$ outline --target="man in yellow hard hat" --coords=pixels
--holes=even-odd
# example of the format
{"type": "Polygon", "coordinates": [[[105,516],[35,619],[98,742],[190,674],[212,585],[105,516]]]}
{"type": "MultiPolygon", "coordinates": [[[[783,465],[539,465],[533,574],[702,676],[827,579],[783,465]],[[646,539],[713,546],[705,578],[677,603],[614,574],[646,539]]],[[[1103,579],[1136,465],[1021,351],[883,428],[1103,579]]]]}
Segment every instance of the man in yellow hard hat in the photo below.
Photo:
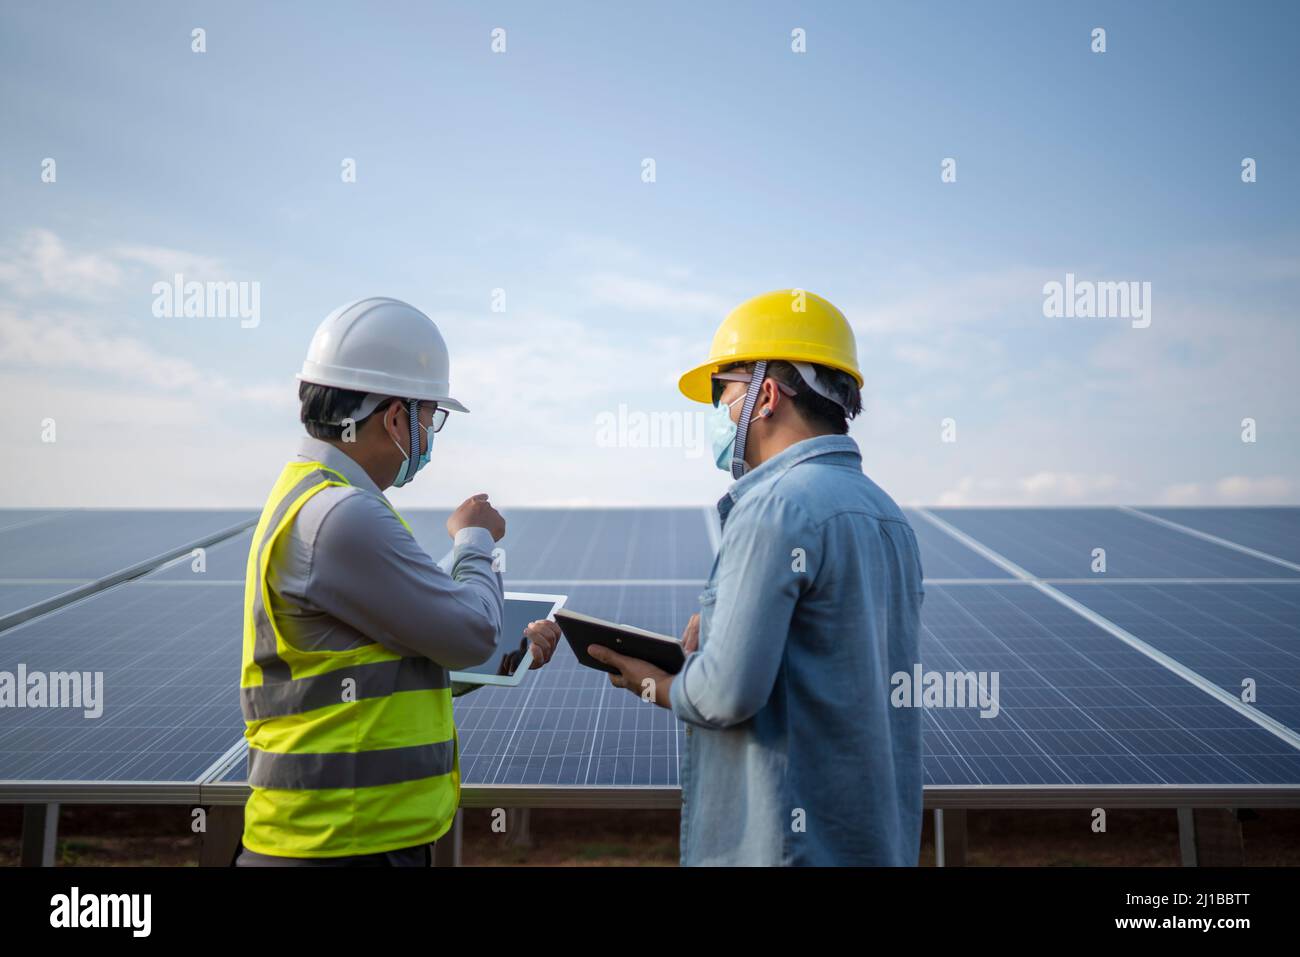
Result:
{"type": "Polygon", "coordinates": [[[689,398],[711,404],[714,462],[737,479],[717,505],[723,533],[713,572],[685,634],[688,657],[677,676],[594,645],[591,654],[619,669],[612,683],[652,698],[687,723],[688,746],[681,760],[682,815],[681,863],[717,865],[914,865],[918,858],[922,808],[922,729],[920,711],[891,705],[891,677],[917,664],[923,575],[915,535],[896,503],[864,474],[859,446],[845,433],[862,406],[856,347],[850,323],[829,301],[795,288],[757,296],[731,311],[717,331],[708,360],[680,377],[680,389],[689,398]]]}

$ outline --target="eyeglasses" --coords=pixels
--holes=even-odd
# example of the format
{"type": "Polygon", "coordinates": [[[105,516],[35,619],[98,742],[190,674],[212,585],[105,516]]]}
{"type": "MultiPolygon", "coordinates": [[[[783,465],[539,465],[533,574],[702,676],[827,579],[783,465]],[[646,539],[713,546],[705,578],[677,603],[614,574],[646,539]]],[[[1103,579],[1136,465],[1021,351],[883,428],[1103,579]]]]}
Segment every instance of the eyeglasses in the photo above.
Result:
{"type": "MultiPolygon", "coordinates": [[[[432,434],[440,431],[445,423],[448,416],[449,410],[437,407],[436,403],[429,400],[419,400],[422,407],[432,405],[433,409],[431,419],[431,423],[427,428],[432,434]]],[[[406,400],[402,400],[402,408],[408,408],[406,400]]]]}
{"type": "Polygon", "coordinates": [[[449,410],[435,407],[432,414],[432,420],[430,426],[428,427],[430,432],[435,433],[440,431],[445,423],[449,410]]]}
{"type": "MultiPolygon", "coordinates": [[[[748,373],[737,371],[732,371],[714,373],[711,377],[712,393],[712,402],[715,407],[719,404],[721,397],[729,382],[739,382],[748,383],[752,381],[752,376],[748,373]]],[[[768,376],[768,379],[776,384],[780,390],[788,396],[793,397],[799,394],[797,390],[774,378],[768,376]]]]}

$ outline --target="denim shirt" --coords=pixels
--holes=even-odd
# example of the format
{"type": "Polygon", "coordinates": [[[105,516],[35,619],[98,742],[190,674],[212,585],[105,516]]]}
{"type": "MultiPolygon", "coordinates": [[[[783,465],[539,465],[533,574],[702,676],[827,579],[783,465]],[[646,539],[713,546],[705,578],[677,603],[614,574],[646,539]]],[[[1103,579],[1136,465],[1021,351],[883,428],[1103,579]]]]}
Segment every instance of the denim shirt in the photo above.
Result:
{"type": "Polygon", "coordinates": [[[922,820],[922,716],[919,709],[890,706],[891,676],[918,664],[923,575],[914,532],[895,502],[863,473],[859,448],[849,436],[828,434],[797,442],[744,475],[717,504],[722,522],[721,545],[701,601],[700,642],[670,687],[672,711],[688,725],[680,770],[682,797],[681,860],[682,865],[916,865],[922,820]]]}

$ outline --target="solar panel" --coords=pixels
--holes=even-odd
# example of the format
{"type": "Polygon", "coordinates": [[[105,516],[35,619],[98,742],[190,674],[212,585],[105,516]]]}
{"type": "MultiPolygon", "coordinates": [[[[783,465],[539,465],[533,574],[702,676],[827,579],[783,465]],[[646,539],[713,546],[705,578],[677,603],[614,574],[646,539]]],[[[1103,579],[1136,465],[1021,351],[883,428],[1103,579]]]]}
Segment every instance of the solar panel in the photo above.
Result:
{"type": "Polygon", "coordinates": [[[27,513],[14,510],[0,512],[0,615],[14,612],[165,555],[175,550],[233,528],[255,516],[252,512],[241,510],[49,510],[27,513]]]}
{"type": "Polygon", "coordinates": [[[20,525],[0,530],[0,580],[42,578],[94,579],[164,553],[195,540],[235,526],[256,516],[248,510],[80,510],[60,514],[46,521],[20,525]]]}
{"type": "MultiPolygon", "coordinates": [[[[534,672],[520,689],[484,688],[456,700],[456,720],[460,732],[462,780],[469,785],[514,784],[618,786],[676,786],[680,724],[672,714],[611,685],[606,675],[580,665],[565,642],[546,666],[534,672]]],[[[567,608],[669,635],[679,636],[691,614],[697,611],[700,586],[577,586],[569,589],[567,608]]]]}
{"type": "Polygon", "coordinates": [[[0,616],[23,609],[42,601],[53,598],[77,587],[89,584],[88,580],[71,579],[39,580],[27,581],[0,581],[0,616]]]}
{"type": "MultiPolygon", "coordinates": [[[[927,709],[925,775],[927,784],[990,785],[1300,784],[1300,752],[1043,594],[1025,586],[928,586],[923,618],[922,665],[925,670],[999,672],[999,714],[983,719],[976,709],[927,709]]],[[[549,665],[531,675],[522,689],[482,689],[456,701],[465,785],[676,786],[681,726],[670,714],[610,685],[604,675],[582,667],[563,645],[549,665]]],[[[571,608],[675,635],[696,608],[698,587],[581,586],[571,590],[571,608]]],[[[243,768],[236,768],[225,779],[242,781],[243,768]]]]}
{"type": "Polygon", "coordinates": [[[1300,751],[1032,587],[1018,586],[928,586],[923,613],[922,665],[939,672],[999,672],[1000,712],[985,719],[973,708],[926,709],[925,735],[927,784],[1041,785],[1046,784],[1223,784],[1300,783],[1300,751]]]}
{"type": "Polygon", "coordinates": [[[241,626],[241,590],[228,586],[177,588],[132,581],[19,625],[0,635],[0,670],[15,674],[21,665],[31,672],[103,672],[103,708],[100,717],[86,717],[83,709],[49,708],[6,709],[0,722],[0,762],[4,778],[12,780],[105,781],[193,781],[233,743],[232,732],[242,726],[237,693],[241,626]]]}
{"type": "Polygon", "coordinates": [[[708,577],[713,557],[702,508],[670,508],[624,509],[503,509],[507,520],[503,573],[508,582],[652,579],[703,581],[708,577]]]}
{"type": "Polygon", "coordinates": [[[1117,509],[1103,508],[1056,509],[980,509],[933,509],[934,514],[1037,577],[1059,579],[1102,579],[1103,575],[1092,572],[1093,549],[1104,548],[1106,563],[1105,578],[1296,578],[1300,573],[1160,525],[1117,509]]]}
{"type": "Polygon", "coordinates": [[[935,526],[923,517],[911,510],[904,510],[916,536],[921,556],[923,573],[927,579],[1012,579],[1010,573],[935,526]]]}
{"type": "Polygon", "coordinates": [[[150,580],[170,582],[187,582],[195,584],[236,581],[243,584],[248,556],[254,530],[249,529],[221,542],[205,548],[202,563],[197,571],[193,557],[185,556],[164,566],[149,576],[150,580]]]}
{"type": "MultiPolygon", "coordinates": [[[[713,555],[701,509],[663,509],[504,509],[508,532],[501,545],[503,553],[499,560],[507,587],[531,582],[614,581],[632,579],[705,581],[709,572],[713,555]]],[[[170,581],[243,580],[251,535],[250,531],[206,550],[206,572],[196,574],[188,561],[178,562],[158,577],[170,581]]],[[[448,511],[435,509],[413,509],[402,512],[419,544],[438,560],[452,548],[452,541],[445,528],[448,511]]]]}
{"type": "Polygon", "coordinates": [[[1300,734],[1300,585],[1196,584],[1061,586],[1061,590],[1149,644],[1239,698],[1247,680],[1254,682],[1255,708],[1300,734]]]}
{"type": "Polygon", "coordinates": [[[0,509],[0,533],[27,525],[41,523],[70,511],[66,509],[0,509]]]}
{"type": "Polygon", "coordinates": [[[1145,508],[1140,511],[1271,555],[1295,563],[1300,563],[1300,508],[1270,507],[1243,507],[1239,508],[1145,508]]]}

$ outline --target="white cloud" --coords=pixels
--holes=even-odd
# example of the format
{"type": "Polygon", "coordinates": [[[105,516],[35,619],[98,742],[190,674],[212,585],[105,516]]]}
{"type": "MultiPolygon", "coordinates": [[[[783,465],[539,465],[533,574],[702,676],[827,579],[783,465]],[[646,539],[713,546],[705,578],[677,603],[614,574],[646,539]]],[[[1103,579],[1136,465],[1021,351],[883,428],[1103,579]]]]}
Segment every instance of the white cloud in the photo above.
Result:
{"type": "Polygon", "coordinates": [[[73,252],[51,229],[33,228],[23,233],[13,246],[0,252],[0,284],[8,288],[10,293],[24,299],[42,296],[66,297],[101,302],[121,289],[132,273],[144,273],[139,278],[143,288],[148,288],[155,279],[169,279],[178,272],[195,279],[222,279],[229,274],[221,259],[161,246],[142,244],[119,244],[101,251],[73,252]]]}
{"type": "Polygon", "coordinates": [[[176,273],[184,274],[187,279],[214,280],[226,278],[228,271],[220,259],[165,247],[146,245],[122,245],[114,248],[111,253],[116,259],[140,264],[159,274],[158,279],[169,279],[176,273]]]}
{"type": "Polygon", "coordinates": [[[1132,484],[1112,474],[1093,474],[1041,471],[1017,478],[964,476],[952,487],[940,494],[937,505],[944,507],[1007,505],[1068,505],[1123,501],[1126,495],[1131,493],[1132,484]]]}
{"type": "Polygon", "coordinates": [[[586,279],[586,292],[593,305],[612,306],[629,311],[655,313],[666,317],[690,314],[711,317],[715,324],[736,304],[719,295],[652,280],[610,273],[600,273],[586,279]]]}
{"type": "Polygon", "coordinates": [[[124,384],[151,387],[168,392],[182,391],[202,395],[212,401],[233,400],[262,404],[274,403],[286,392],[285,388],[266,384],[241,384],[204,369],[187,359],[162,353],[149,344],[135,337],[106,335],[97,330],[93,322],[79,317],[21,317],[11,308],[0,306],[0,363],[53,371],[70,370],[85,378],[84,373],[90,373],[105,394],[124,384]]]}
{"type": "Polygon", "coordinates": [[[1183,483],[1167,486],[1159,493],[1158,504],[1173,505],[1260,505],[1292,503],[1300,499],[1300,489],[1294,479],[1281,476],[1252,477],[1239,475],[1225,477],[1211,483],[1183,483]]]}
{"type": "Polygon", "coordinates": [[[87,299],[101,299],[119,285],[122,279],[122,268],[109,257],[99,253],[77,254],[70,252],[58,236],[47,229],[32,229],[27,232],[13,249],[7,250],[0,256],[0,281],[18,295],[25,297],[48,294],[87,299]]]}
{"type": "Polygon", "coordinates": [[[98,331],[91,322],[81,319],[22,318],[10,309],[0,308],[0,362],[51,369],[69,369],[136,381],[166,390],[198,388],[205,376],[194,364],[184,359],[163,355],[139,340],[124,336],[107,336],[98,331]]]}

